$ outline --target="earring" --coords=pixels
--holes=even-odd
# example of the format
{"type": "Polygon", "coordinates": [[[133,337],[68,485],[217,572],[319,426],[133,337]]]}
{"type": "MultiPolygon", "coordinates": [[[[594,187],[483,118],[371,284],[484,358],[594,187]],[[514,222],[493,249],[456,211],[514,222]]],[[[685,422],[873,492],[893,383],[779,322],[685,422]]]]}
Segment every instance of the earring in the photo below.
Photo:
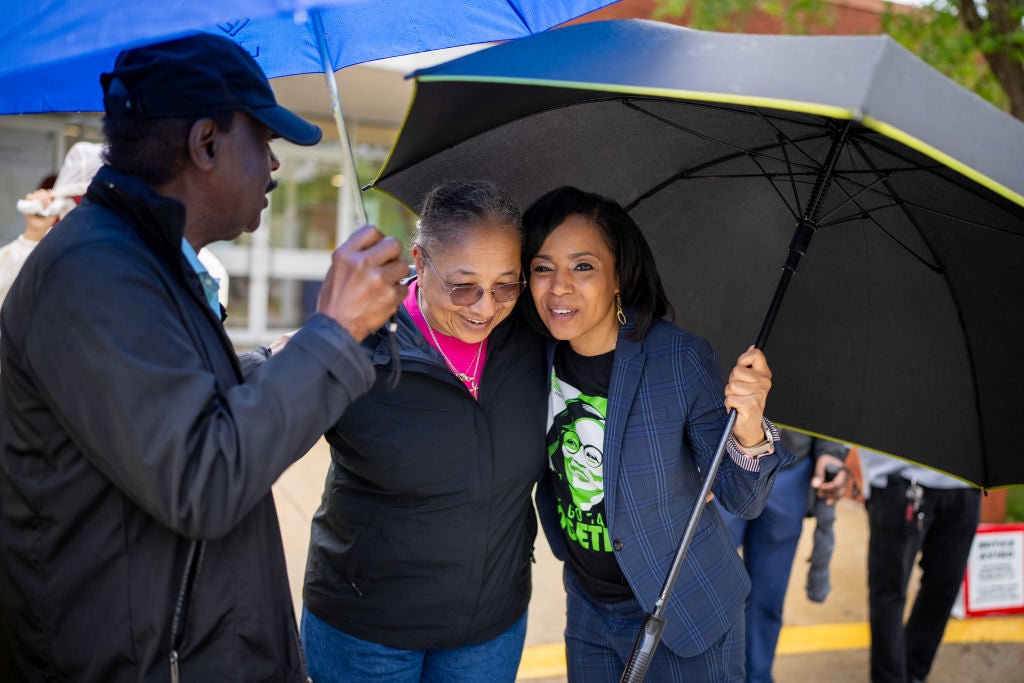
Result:
{"type": "Polygon", "coordinates": [[[622,325],[627,325],[627,320],[622,307],[622,303],[620,294],[617,291],[615,295],[616,311],[616,315],[618,322],[622,325]]]}

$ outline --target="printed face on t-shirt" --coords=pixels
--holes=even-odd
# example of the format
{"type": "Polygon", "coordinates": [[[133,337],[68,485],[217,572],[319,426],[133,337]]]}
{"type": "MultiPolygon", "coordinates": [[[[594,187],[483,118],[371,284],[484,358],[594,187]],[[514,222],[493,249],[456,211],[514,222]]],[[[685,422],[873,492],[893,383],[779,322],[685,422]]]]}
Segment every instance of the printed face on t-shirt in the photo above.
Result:
{"type": "Polygon", "coordinates": [[[566,404],[566,410],[561,417],[567,421],[562,427],[557,447],[561,452],[574,503],[585,512],[602,501],[604,496],[603,481],[603,461],[602,450],[604,438],[604,426],[602,417],[590,404],[578,399],[570,399],[566,404]]]}

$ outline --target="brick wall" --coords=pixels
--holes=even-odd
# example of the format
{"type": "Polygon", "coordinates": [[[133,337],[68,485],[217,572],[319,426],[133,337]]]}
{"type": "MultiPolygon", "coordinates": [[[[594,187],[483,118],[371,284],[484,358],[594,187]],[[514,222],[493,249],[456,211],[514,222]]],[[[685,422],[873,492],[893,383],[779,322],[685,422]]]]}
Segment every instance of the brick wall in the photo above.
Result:
{"type": "MultiPolygon", "coordinates": [[[[882,32],[881,17],[885,4],[882,0],[825,0],[830,7],[831,22],[813,27],[808,32],[818,34],[876,34],[882,32]]],[[[621,0],[614,4],[568,23],[614,19],[637,18],[651,18],[655,8],[655,0],[621,0]]],[[[741,19],[735,29],[747,33],[763,33],[776,34],[785,32],[782,21],[761,12],[753,12],[748,16],[741,19]]],[[[686,25],[685,19],[665,19],[670,23],[686,25]]]]}

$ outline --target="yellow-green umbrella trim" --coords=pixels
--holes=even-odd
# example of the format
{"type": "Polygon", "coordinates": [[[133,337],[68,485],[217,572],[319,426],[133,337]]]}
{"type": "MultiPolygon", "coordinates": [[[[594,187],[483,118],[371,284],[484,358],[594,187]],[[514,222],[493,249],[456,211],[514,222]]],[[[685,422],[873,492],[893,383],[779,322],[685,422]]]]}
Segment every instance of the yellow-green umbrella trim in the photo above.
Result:
{"type": "Polygon", "coordinates": [[[776,98],[724,93],[602,83],[499,77],[490,77],[483,79],[478,76],[438,76],[422,75],[417,80],[424,82],[453,82],[498,83],[619,93],[630,95],[708,102],[775,109],[823,116],[839,120],[857,120],[866,127],[921,153],[958,172],[999,195],[1019,205],[1024,207],[1024,196],[995,181],[962,162],[894,126],[868,115],[862,115],[850,109],[831,105],[776,98]]]}

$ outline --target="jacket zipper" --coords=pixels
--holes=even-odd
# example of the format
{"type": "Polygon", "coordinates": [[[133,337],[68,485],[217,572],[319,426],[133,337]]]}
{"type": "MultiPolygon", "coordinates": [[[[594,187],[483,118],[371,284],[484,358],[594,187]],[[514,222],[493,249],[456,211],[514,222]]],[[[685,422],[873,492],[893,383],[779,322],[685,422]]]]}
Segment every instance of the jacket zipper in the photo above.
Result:
{"type": "Polygon", "coordinates": [[[294,624],[295,620],[293,614],[293,637],[295,641],[298,653],[302,678],[308,683],[313,683],[312,678],[309,677],[307,667],[306,660],[303,647],[298,629],[294,624]]]}
{"type": "Polygon", "coordinates": [[[180,657],[178,651],[184,639],[185,621],[187,617],[187,611],[193,597],[198,582],[205,546],[205,542],[193,540],[190,544],[181,583],[175,605],[170,634],[170,649],[169,662],[171,683],[179,683],[180,679],[179,670],[180,657]]]}

